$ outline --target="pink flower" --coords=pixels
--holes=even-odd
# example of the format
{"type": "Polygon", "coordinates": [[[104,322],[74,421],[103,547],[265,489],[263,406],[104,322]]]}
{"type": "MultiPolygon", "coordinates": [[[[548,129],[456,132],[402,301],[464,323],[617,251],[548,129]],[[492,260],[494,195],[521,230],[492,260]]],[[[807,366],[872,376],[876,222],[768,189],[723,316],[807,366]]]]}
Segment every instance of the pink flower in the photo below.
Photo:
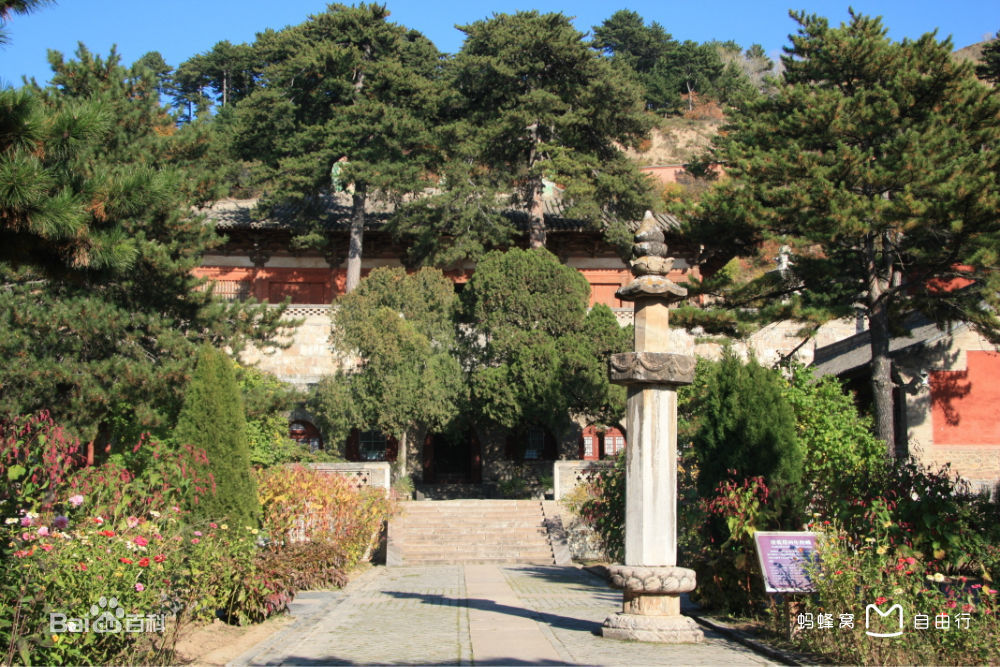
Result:
{"type": "Polygon", "coordinates": [[[202,536],[202,532],[200,531],[194,531],[194,533],[193,534],[198,537],[200,537],[202,536]]]}
{"type": "Polygon", "coordinates": [[[41,526],[38,530],[38,536],[43,537],[47,536],[49,535],[49,531],[47,527],[45,526],[41,526]]]}
{"type": "Polygon", "coordinates": [[[69,521],[67,517],[59,515],[55,517],[52,521],[53,527],[60,530],[65,529],[68,525],[69,521]]]}
{"type": "Polygon", "coordinates": [[[983,586],[980,584],[973,584],[975,585],[971,585],[971,589],[979,589],[983,586]]]}
{"type": "Polygon", "coordinates": [[[140,521],[137,517],[133,516],[129,516],[126,521],[128,527],[133,528],[139,525],[140,521]]]}
{"type": "Polygon", "coordinates": [[[20,522],[21,526],[26,527],[27,527],[31,526],[33,521],[32,517],[28,516],[25,516],[21,518],[20,522]]]}
{"type": "Polygon", "coordinates": [[[212,522],[209,523],[210,528],[215,529],[218,527],[216,523],[212,522]]]}
{"type": "Polygon", "coordinates": [[[148,540],[141,536],[134,538],[133,542],[138,546],[143,547],[148,546],[148,540]]]}
{"type": "Polygon", "coordinates": [[[71,496],[68,500],[69,503],[75,507],[78,507],[83,504],[84,500],[84,496],[77,494],[78,495],[71,496]]]}
{"type": "Polygon", "coordinates": [[[964,612],[969,613],[973,611],[974,607],[972,604],[967,603],[963,605],[962,610],[964,612]]]}
{"type": "Polygon", "coordinates": [[[953,609],[957,607],[957,602],[954,600],[950,600],[946,602],[946,606],[951,609],[953,609]]]}
{"type": "Polygon", "coordinates": [[[143,584],[141,583],[136,583],[135,586],[135,590],[138,592],[142,592],[145,588],[143,584]]]}
{"type": "Polygon", "coordinates": [[[201,541],[197,538],[193,538],[191,541],[191,543],[195,545],[199,543],[201,541]]]}
{"type": "Polygon", "coordinates": [[[77,568],[77,569],[81,571],[85,571],[88,569],[86,564],[82,562],[79,562],[77,568]]]}
{"type": "Polygon", "coordinates": [[[50,544],[44,544],[40,546],[44,551],[48,552],[52,550],[54,545],[50,544]]]}

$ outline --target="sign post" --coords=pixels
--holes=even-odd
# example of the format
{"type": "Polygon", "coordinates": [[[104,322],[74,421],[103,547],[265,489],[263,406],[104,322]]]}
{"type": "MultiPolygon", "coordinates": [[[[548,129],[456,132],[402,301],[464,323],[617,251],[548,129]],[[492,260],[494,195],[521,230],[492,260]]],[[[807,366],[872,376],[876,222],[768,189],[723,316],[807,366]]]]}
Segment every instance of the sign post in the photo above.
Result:
{"type": "Polygon", "coordinates": [[[798,615],[803,611],[803,603],[792,596],[815,591],[811,576],[809,565],[817,561],[816,544],[817,534],[809,532],[773,531],[756,531],[754,538],[766,592],[773,594],[783,594],[788,624],[788,635],[791,639],[798,628],[798,615]]]}

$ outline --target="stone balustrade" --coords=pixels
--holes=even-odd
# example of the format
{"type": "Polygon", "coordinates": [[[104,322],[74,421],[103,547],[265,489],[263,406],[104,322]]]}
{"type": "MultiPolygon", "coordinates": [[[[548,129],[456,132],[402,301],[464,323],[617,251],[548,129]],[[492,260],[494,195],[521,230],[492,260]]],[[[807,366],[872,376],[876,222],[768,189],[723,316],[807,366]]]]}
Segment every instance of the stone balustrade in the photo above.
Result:
{"type": "Polygon", "coordinates": [[[390,464],[386,462],[341,462],[337,463],[317,463],[309,464],[309,467],[319,472],[329,474],[337,474],[348,480],[355,488],[370,487],[375,487],[384,489],[388,492],[390,488],[390,464]]]}
{"type": "Polygon", "coordinates": [[[559,500],[571,492],[579,485],[589,483],[599,475],[612,470],[614,463],[610,461],[578,460],[563,460],[554,462],[553,479],[554,499],[559,500]]]}

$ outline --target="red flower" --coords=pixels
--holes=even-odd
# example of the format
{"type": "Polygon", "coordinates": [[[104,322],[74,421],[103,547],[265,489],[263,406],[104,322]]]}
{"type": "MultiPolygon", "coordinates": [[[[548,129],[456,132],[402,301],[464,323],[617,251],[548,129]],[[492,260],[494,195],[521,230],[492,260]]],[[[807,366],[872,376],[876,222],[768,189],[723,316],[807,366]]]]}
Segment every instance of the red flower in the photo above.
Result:
{"type": "Polygon", "coordinates": [[[838,575],[840,575],[844,573],[844,571],[842,570],[838,570],[833,574],[838,575]]]}
{"type": "Polygon", "coordinates": [[[116,535],[115,531],[106,529],[105,530],[99,531],[99,533],[97,534],[107,537],[113,537],[116,535]]]}
{"type": "Polygon", "coordinates": [[[148,567],[150,564],[150,560],[148,557],[144,557],[139,560],[137,564],[141,567],[148,567]]]}
{"type": "Polygon", "coordinates": [[[140,537],[136,537],[133,541],[137,546],[143,547],[148,545],[148,541],[143,537],[139,536],[140,537]]]}
{"type": "Polygon", "coordinates": [[[82,562],[79,562],[77,568],[77,569],[81,571],[85,571],[88,569],[86,564],[82,562]]]}
{"type": "Polygon", "coordinates": [[[946,602],[946,606],[950,609],[952,609],[956,608],[957,604],[958,603],[954,600],[950,600],[946,602]]]}
{"type": "Polygon", "coordinates": [[[888,598],[881,596],[876,598],[875,603],[875,604],[880,605],[881,605],[888,601],[888,598]]]}
{"type": "Polygon", "coordinates": [[[44,544],[40,546],[43,550],[47,552],[52,550],[54,545],[50,544],[44,544]]]}
{"type": "Polygon", "coordinates": [[[119,558],[119,562],[126,564],[131,564],[133,563],[132,559],[125,557],[119,558]]]}
{"type": "Polygon", "coordinates": [[[973,611],[974,607],[972,604],[966,603],[968,604],[964,604],[962,608],[963,612],[969,613],[973,611]]]}
{"type": "Polygon", "coordinates": [[[159,555],[154,556],[154,562],[158,563],[162,563],[166,560],[166,556],[162,554],[157,554],[159,555]]]}

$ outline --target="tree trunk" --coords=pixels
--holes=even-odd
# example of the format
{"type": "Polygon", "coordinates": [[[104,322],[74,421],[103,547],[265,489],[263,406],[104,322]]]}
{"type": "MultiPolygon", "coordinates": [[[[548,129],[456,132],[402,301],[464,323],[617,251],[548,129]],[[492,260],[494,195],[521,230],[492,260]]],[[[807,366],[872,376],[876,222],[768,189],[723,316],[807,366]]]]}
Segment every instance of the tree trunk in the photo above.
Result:
{"type": "Polygon", "coordinates": [[[541,182],[535,184],[533,188],[530,208],[529,213],[529,244],[530,248],[544,248],[546,245],[546,230],[544,216],[544,210],[542,198],[543,188],[541,182]]]}
{"type": "Polygon", "coordinates": [[[356,184],[354,193],[352,197],[352,212],[347,263],[347,271],[345,291],[349,293],[355,289],[360,281],[363,240],[365,218],[366,190],[365,186],[356,184]]]}
{"type": "Polygon", "coordinates": [[[407,459],[408,455],[408,436],[406,431],[404,430],[398,440],[397,463],[397,472],[396,479],[402,479],[407,475],[408,471],[407,459]]]}
{"type": "Polygon", "coordinates": [[[892,363],[890,356],[890,341],[889,312],[886,292],[889,286],[892,266],[890,275],[885,275],[878,256],[875,238],[871,237],[866,241],[868,296],[871,363],[871,383],[876,435],[885,442],[888,459],[896,458],[896,450],[893,399],[892,363]]]}

